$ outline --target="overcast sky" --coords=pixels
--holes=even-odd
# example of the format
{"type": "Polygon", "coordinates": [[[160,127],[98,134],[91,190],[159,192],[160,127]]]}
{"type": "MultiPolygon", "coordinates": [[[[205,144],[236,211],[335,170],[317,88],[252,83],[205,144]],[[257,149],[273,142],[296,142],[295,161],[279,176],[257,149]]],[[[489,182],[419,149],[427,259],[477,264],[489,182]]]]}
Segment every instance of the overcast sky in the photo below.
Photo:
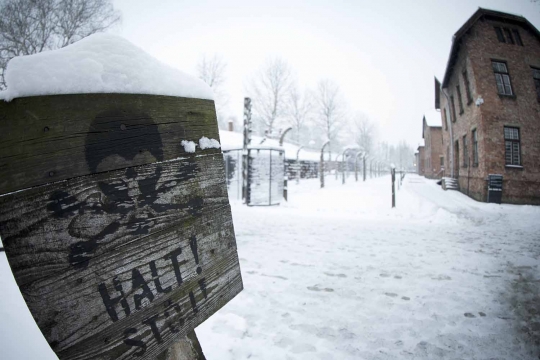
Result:
{"type": "Polygon", "coordinates": [[[243,1],[115,0],[114,4],[123,14],[123,23],[117,32],[163,62],[196,76],[196,65],[202,54],[221,54],[227,63],[225,88],[229,96],[229,112],[241,119],[246,86],[250,78],[268,57],[282,57],[294,69],[300,85],[314,88],[319,80],[327,78],[339,84],[352,113],[362,111],[379,124],[379,139],[395,143],[403,139],[415,148],[422,139],[421,122],[424,111],[434,107],[433,76],[443,77],[453,35],[464,22],[480,7],[524,15],[535,27],[540,28],[540,5],[527,0],[439,0],[303,1],[243,1]]]}

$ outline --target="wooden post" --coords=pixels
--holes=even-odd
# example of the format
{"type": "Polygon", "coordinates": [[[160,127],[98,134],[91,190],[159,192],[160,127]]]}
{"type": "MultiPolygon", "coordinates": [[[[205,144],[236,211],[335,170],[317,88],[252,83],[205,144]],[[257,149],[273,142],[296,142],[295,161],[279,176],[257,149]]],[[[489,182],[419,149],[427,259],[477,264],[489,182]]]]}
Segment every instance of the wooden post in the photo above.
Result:
{"type": "Polygon", "coordinates": [[[223,160],[220,149],[194,147],[202,137],[219,140],[214,101],[163,96],[127,94],[80,94],[31,97],[0,103],[0,232],[10,266],[27,305],[48,343],[60,359],[126,359],[130,358],[153,359],[184,351],[178,341],[186,341],[199,358],[193,329],[222,307],[243,289],[231,213],[227,193],[223,160]]]}

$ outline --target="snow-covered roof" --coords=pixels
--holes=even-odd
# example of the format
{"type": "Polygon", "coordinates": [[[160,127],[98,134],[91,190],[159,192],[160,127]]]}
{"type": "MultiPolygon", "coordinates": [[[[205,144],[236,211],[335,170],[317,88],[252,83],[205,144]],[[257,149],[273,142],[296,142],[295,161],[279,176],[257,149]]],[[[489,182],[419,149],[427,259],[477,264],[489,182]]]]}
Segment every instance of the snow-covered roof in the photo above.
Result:
{"type": "Polygon", "coordinates": [[[0,98],[8,101],[20,97],[61,94],[102,93],[120,93],[164,95],[205,99],[213,99],[213,93],[210,87],[201,80],[162,63],[120,36],[101,33],[92,35],[64,48],[52,51],[46,51],[34,55],[15,57],[9,61],[5,75],[7,90],[0,93],[0,98]]]}
{"type": "Polygon", "coordinates": [[[433,127],[435,126],[440,127],[442,126],[441,114],[440,111],[434,110],[436,109],[433,109],[425,111],[424,116],[425,121],[428,126],[433,127]]]}
{"type": "MultiPolygon", "coordinates": [[[[243,135],[242,133],[220,130],[219,132],[222,151],[228,150],[241,149],[243,146],[243,135]]],[[[262,148],[279,148],[279,140],[275,139],[266,139],[263,144],[259,145],[263,138],[259,136],[252,136],[251,146],[262,148]]],[[[299,159],[305,161],[320,161],[320,152],[302,148],[299,154],[299,159]]],[[[299,146],[290,143],[284,142],[283,147],[286,159],[296,159],[297,153],[299,146]]]]}

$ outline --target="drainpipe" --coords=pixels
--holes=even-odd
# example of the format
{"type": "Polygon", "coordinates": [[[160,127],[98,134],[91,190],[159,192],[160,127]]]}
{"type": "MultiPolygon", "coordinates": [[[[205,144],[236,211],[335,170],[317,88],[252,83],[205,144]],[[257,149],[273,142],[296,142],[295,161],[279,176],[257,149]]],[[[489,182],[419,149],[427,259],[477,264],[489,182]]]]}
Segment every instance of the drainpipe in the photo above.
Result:
{"type": "Polygon", "coordinates": [[[451,178],[454,178],[454,155],[453,140],[452,121],[452,117],[453,113],[450,109],[451,104],[452,105],[450,101],[449,96],[446,91],[441,84],[441,92],[445,95],[447,102],[447,107],[449,111],[450,116],[445,116],[450,133],[450,145],[449,143],[450,149],[450,174],[451,178]]]}

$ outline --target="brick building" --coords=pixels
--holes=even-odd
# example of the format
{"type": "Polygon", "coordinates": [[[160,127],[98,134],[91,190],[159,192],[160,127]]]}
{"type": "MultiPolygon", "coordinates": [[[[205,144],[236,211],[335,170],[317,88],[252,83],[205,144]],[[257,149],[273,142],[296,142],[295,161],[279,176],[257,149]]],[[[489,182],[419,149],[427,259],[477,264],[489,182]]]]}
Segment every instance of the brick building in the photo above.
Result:
{"type": "Polygon", "coordinates": [[[425,146],[419,146],[417,150],[419,151],[416,153],[417,157],[417,171],[418,175],[424,176],[425,174],[425,146]]]}
{"type": "Polygon", "coordinates": [[[430,110],[425,113],[423,119],[423,131],[422,133],[425,145],[423,158],[424,160],[424,176],[433,179],[439,179],[443,176],[444,168],[444,162],[442,149],[443,145],[441,121],[440,113],[435,110],[430,110]]]}
{"type": "Polygon", "coordinates": [[[490,174],[499,174],[503,176],[503,202],[521,204],[540,204],[540,32],[523,17],[480,8],[454,35],[444,78],[441,86],[435,82],[435,107],[441,110],[443,126],[443,150],[445,154],[446,176],[452,176],[458,180],[460,191],[480,201],[487,201],[486,177],[490,174]]]}

